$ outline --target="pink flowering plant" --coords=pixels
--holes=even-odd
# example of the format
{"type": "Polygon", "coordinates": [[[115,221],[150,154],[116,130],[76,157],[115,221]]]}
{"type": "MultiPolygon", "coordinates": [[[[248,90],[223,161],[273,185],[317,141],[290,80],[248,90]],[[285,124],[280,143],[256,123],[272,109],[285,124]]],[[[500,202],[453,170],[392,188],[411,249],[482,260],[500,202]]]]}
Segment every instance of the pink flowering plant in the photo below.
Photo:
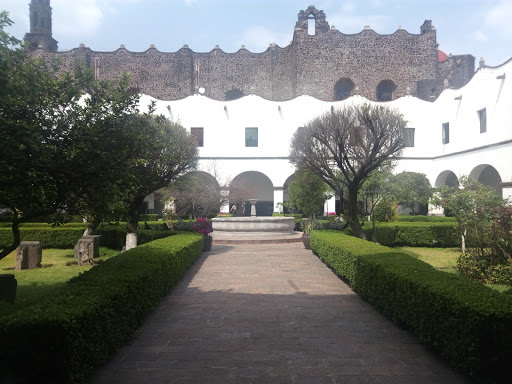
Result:
{"type": "Polygon", "coordinates": [[[205,218],[199,217],[196,221],[192,226],[192,228],[195,232],[200,233],[206,236],[213,231],[211,222],[207,219],[205,218]]]}

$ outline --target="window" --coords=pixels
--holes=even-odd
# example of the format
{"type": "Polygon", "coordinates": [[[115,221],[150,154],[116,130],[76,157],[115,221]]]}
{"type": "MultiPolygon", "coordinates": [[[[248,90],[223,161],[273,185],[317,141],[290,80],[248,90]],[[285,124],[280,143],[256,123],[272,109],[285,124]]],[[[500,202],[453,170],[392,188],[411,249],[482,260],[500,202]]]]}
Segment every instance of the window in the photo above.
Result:
{"type": "Polygon", "coordinates": [[[396,88],[396,86],[394,82],[390,80],[382,80],[377,87],[377,100],[380,101],[392,101],[393,99],[393,95],[396,88]]]}
{"type": "Polygon", "coordinates": [[[443,123],[442,126],[442,140],[443,144],[448,144],[449,142],[449,123],[443,123]]]}
{"type": "Polygon", "coordinates": [[[203,147],[204,143],[203,138],[204,129],[202,128],[191,128],[191,135],[195,137],[197,147],[203,147]]]}
{"type": "Polygon", "coordinates": [[[313,15],[310,15],[308,18],[308,35],[315,35],[316,33],[316,21],[313,15]]]}
{"type": "Polygon", "coordinates": [[[343,78],[336,83],[334,90],[334,99],[337,100],[343,100],[351,96],[351,93],[354,87],[354,83],[350,79],[346,78],[343,78]]]}
{"type": "Polygon", "coordinates": [[[252,128],[245,128],[245,146],[248,147],[258,147],[258,128],[254,127],[250,127],[252,128]]]}
{"type": "Polygon", "coordinates": [[[486,131],[486,110],[485,108],[478,111],[477,111],[479,119],[480,127],[480,133],[485,133],[486,131]]]}
{"type": "Polygon", "coordinates": [[[403,132],[405,147],[414,147],[414,140],[415,132],[415,128],[404,128],[404,132],[403,132]]]}

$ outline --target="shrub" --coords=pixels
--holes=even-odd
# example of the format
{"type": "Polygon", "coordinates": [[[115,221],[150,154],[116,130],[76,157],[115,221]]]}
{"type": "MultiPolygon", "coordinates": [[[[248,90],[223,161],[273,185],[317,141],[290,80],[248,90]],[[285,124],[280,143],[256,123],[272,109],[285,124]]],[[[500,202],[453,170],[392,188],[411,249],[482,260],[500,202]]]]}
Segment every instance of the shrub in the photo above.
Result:
{"type": "Polygon", "coordinates": [[[485,283],[512,285],[512,264],[505,259],[500,263],[493,265],[491,263],[486,257],[482,257],[470,251],[457,257],[457,268],[462,275],[480,282],[485,283]]]}
{"type": "Polygon", "coordinates": [[[512,363],[512,297],[500,293],[461,276],[438,271],[429,265],[401,252],[339,233],[328,231],[317,231],[312,233],[311,244],[313,251],[340,276],[347,280],[354,291],[378,308],[385,315],[400,325],[412,331],[424,343],[431,347],[456,368],[469,375],[487,382],[506,382],[509,378],[509,368],[512,363]]]}
{"type": "Polygon", "coordinates": [[[139,221],[143,222],[146,221],[158,221],[158,214],[140,214],[139,219],[139,221]]]}
{"type": "Polygon", "coordinates": [[[396,221],[403,222],[452,222],[456,223],[456,219],[452,217],[438,216],[433,216],[417,215],[413,216],[409,215],[399,215],[396,220],[396,221]]]}
{"type": "Polygon", "coordinates": [[[374,209],[374,215],[376,220],[380,222],[388,222],[395,221],[398,216],[397,206],[396,202],[389,200],[384,199],[377,204],[374,209]]]}
{"type": "MultiPolygon", "coordinates": [[[[457,247],[461,245],[461,240],[457,230],[456,223],[422,223],[392,222],[390,223],[380,223],[376,225],[376,234],[378,243],[382,245],[394,247],[399,246],[436,247],[457,247]]],[[[364,225],[363,229],[368,239],[371,239],[372,225],[364,225]]],[[[346,229],[345,233],[350,234],[350,229],[346,229]]]]}
{"type": "Polygon", "coordinates": [[[142,322],[147,314],[157,305],[160,299],[181,277],[200,255],[203,245],[202,236],[190,233],[181,233],[175,236],[150,242],[112,258],[71,280],[54,296],[34,307],[24,309],[0,319],[0,382],[83,382],[93,369],[104,362],[142,322]]]}
{"type": "MultiPolygon", "coordinates": [[[[73,248],[85,230],[85,226],[79,227],[68,227],[60,226],[53,228],[50,225],[45,227],[20,227],[20,233],[21,241],[39,241],[43,249],[44,248],[73,248]]],[[[13,242],[13,234],[11,228],[2,227],[0,230],[0,249],[10,246],[13,242]]]]}
{"type": "MultiPolygon", "coordinates": [[[[42,248],[74,248],[79,238],[81,238],[86,227],[84,225],[78,226],[74,226],[69,224],[52,228],[50,225],[43,227],[37,226],[35,227],[28,225],[20,228],[21,241],[40,241],[42,248]]],[[[110,225],[98,227],[95,233],[102,236],[100,245],[115,249],[120,249],[125,245],[126,229],[123,225],[110,225]]],[[[165,237],[170,235],[170,231],[150,230],[138,230],[138,243],[142,244],[156,239],[165,237]]],[[[13,240],[13,236],[11,228],[5,227],[0,227],[0,249],[4,248],[12,244],[13,240]]]]}

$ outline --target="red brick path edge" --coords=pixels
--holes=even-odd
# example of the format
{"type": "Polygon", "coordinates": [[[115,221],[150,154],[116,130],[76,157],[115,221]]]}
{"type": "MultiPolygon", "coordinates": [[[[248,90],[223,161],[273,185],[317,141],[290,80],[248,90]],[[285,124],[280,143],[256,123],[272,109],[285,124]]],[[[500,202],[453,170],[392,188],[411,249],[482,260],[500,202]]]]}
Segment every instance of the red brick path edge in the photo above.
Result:
{"type": "Polygon", "coordinates": [[[315,256],[300,243],[281,244],[233,245],[214,245],[211,252],[204,253],[183,279],[163,300],[142,326],[108,364],[97,371],[90,382],[94,384],[139,383],[315,383],[462,383],[467,382],[417,341],[414,336],[398,328],[359,297],[315,256]]]}

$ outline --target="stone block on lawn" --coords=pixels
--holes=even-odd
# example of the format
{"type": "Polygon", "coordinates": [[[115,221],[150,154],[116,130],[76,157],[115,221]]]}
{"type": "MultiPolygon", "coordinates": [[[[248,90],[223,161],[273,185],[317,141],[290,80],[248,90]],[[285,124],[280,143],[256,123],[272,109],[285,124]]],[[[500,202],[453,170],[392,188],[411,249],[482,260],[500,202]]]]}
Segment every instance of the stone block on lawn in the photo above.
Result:
{"type": "Polygon", "coordinates": [[[78,265],[88,265],[93,264],[93,258],[99,257],[99,248],[101,235],[91,235],[89,236],[85,236],[79,239],[77,243],[74,248],[74,255],[78,262],[78,265]]]}
{"type": "Polygon", "coordinates": [[[32,269],[41,267],[42,257],[42,248],[39,241],[22,241],[17,248],[16,253],[16,270],[32,269]]]}

